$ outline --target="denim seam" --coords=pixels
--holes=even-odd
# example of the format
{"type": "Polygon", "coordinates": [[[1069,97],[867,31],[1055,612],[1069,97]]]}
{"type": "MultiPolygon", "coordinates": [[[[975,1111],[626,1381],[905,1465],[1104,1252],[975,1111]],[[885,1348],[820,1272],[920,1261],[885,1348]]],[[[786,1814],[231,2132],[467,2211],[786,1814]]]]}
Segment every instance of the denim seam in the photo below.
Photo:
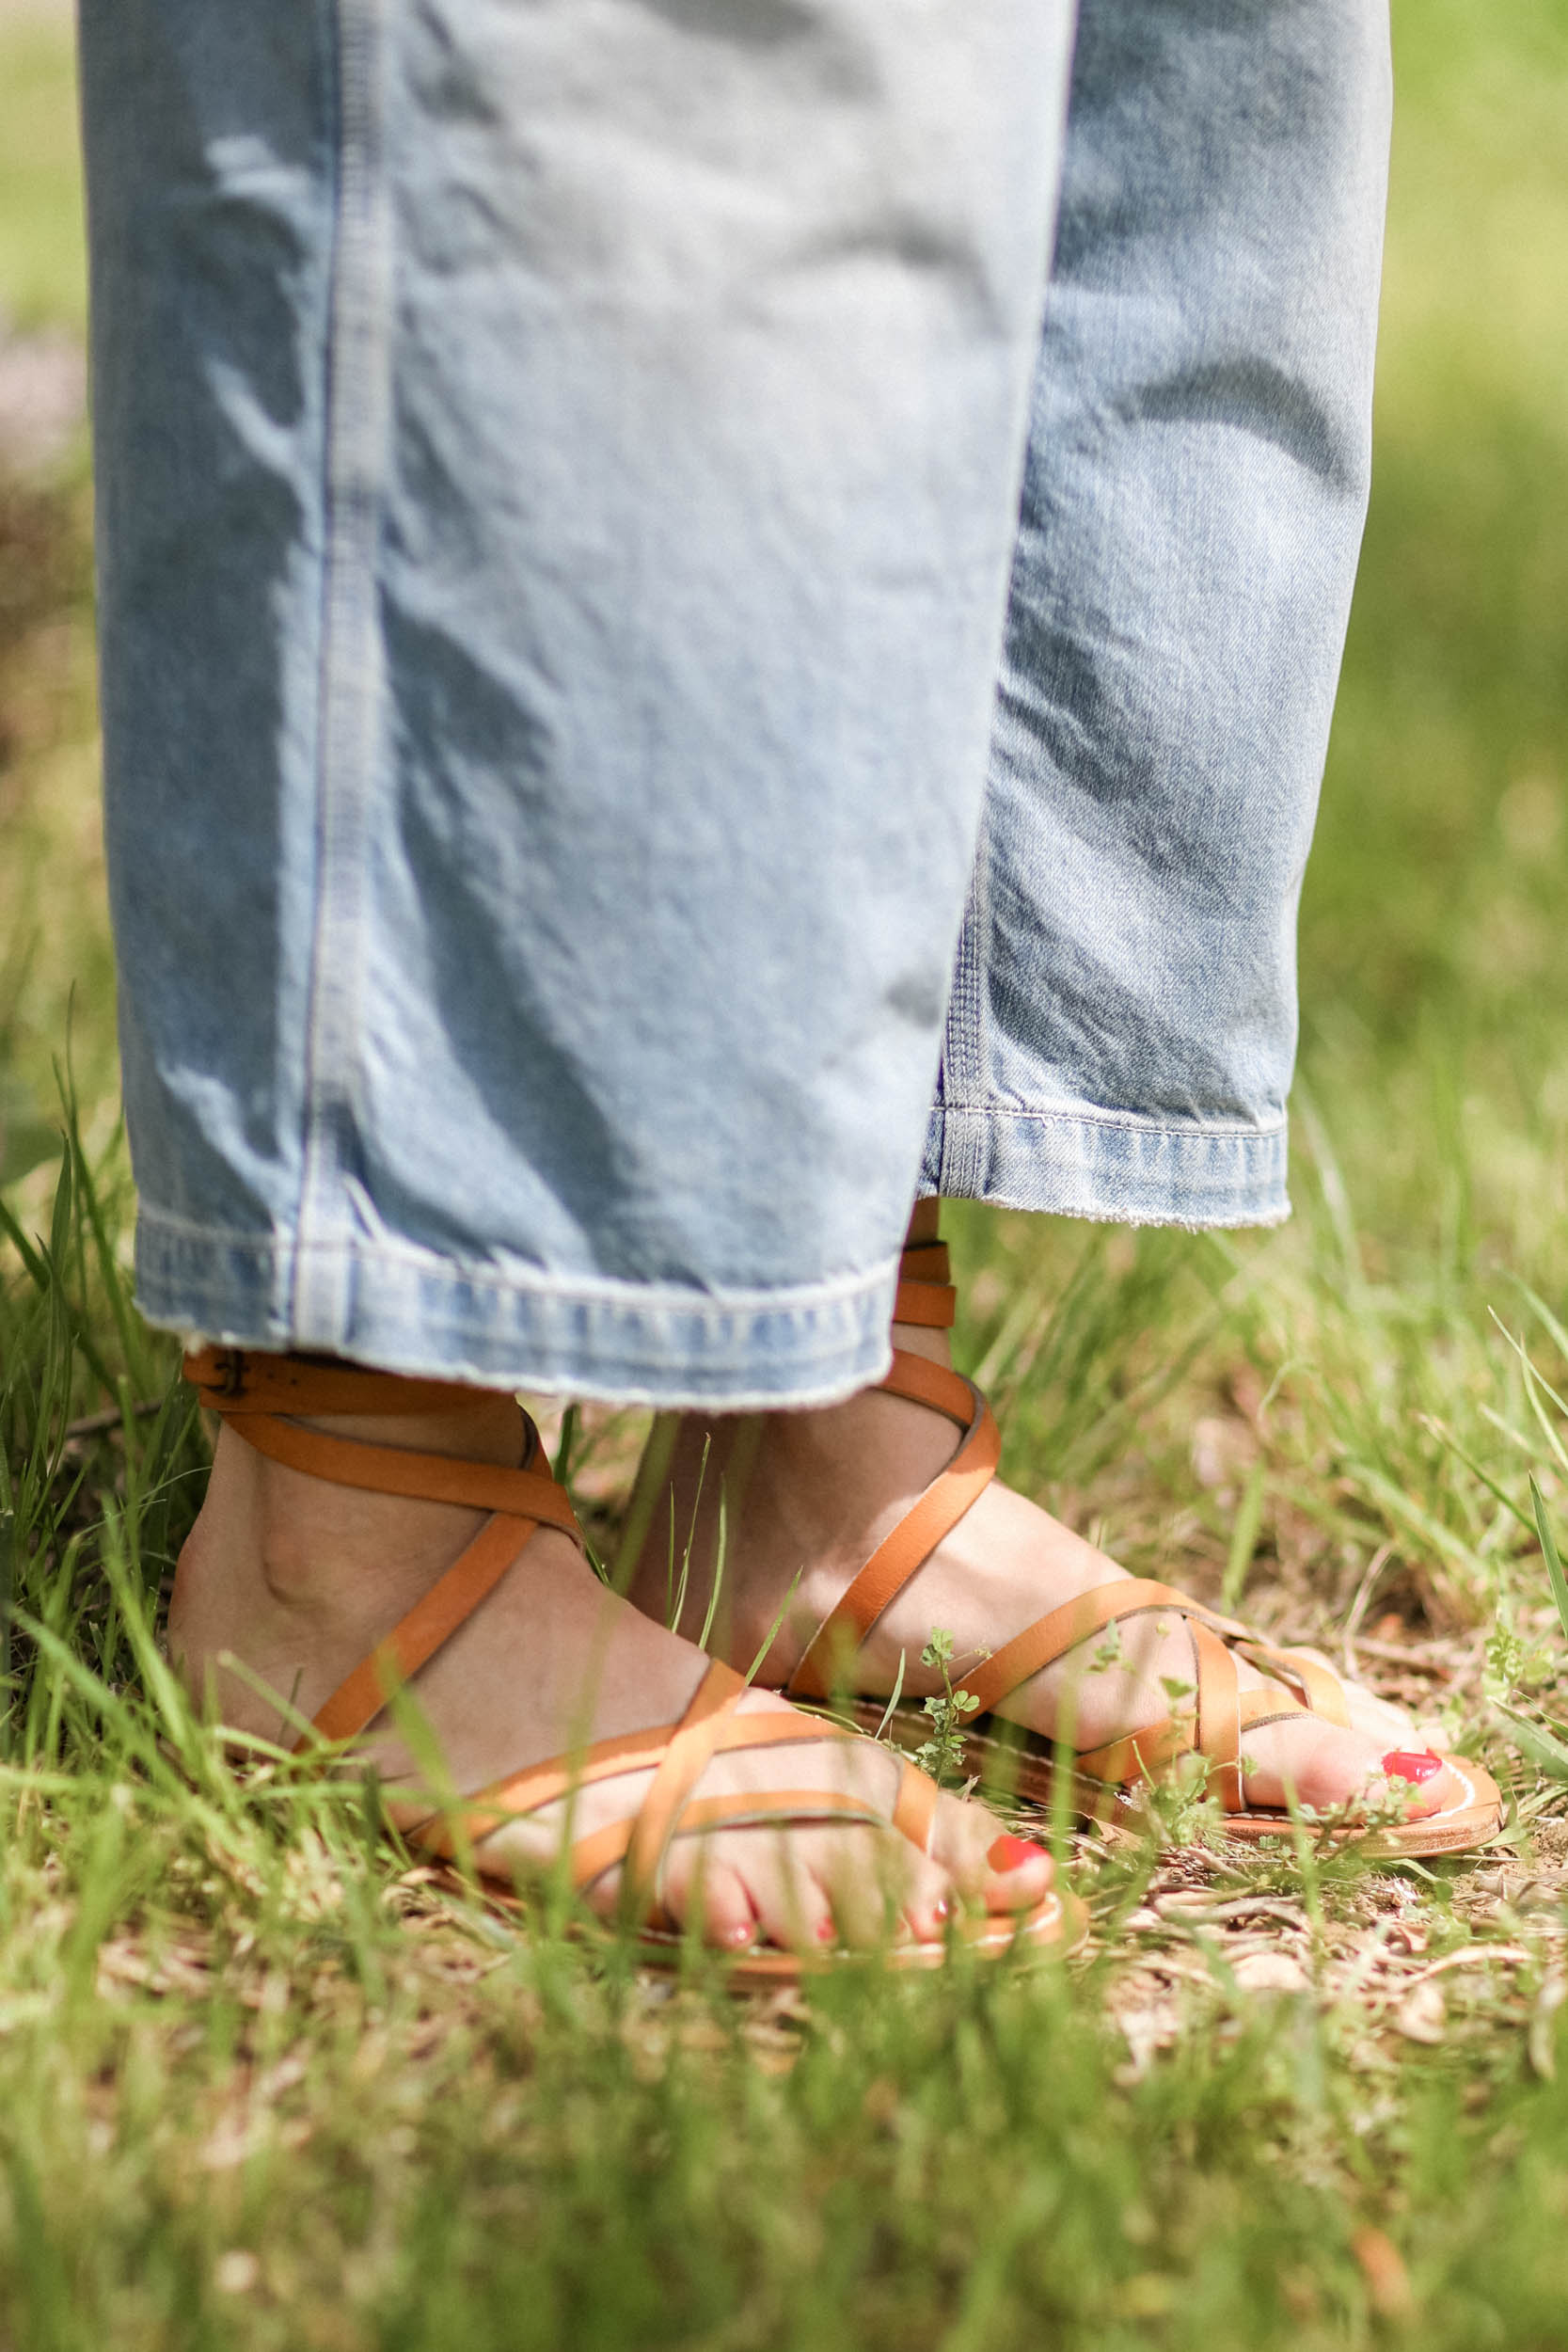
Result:
{"type": "Polygon", "coordinates": [[[446,1373],[491,1385],[666,1406],[705,1404],[736,1410],[831,1401],[870,1384],[887,1369],[895,1263],[785,1291],[697,1291],[593,1277],[568,1279],[454,1261],[387,1241],[312,1242],[211,1228],[143,1206],[137,1225],[138,1302],[150,1322],[241,1345],[277,1347],[290,1343],[280,1274],[306,1253],[333,1255],[351,1309],[339,1350],[347,1356],[412,1373],[446,1373]],[[372,1302],[391,1312],[359,1313],[372,1302]]]}
{"type": "Polygon", "coordinates": [[[1177,1142],[1212,1138],[1271,1141],[1289,1133],[1287,1118],[1268,1122],[1215,1120],[1170,1120],[1131,1111],[1113,1111],[1091,1105],[1032,1107],[979,1103],[948,1104],[948,1113],[990,1120],[1035,1124],[1089,1125],[1143,1136],[1167,1137],[1177,1142]]]}
{"type": "MultiPolygon", "coordinates": [[[[986,1029],[990,938],[988,793],[982,808],[944,1031],[942,1101],[947,1104],[956,1092],[959,1104],[984,1091],[988,1054],[986,1029]]],[[[966,1197],[981,1180],[981,1167],[976,1149],[966,1152],[962,1149],[963,1126],[943,1121],[941,1190],[954,1197],[966,1197]]]]}
{"type": "Polygon", "coordinates": [[[1236,1122],[1170,1122],[1088,1107],[1029,1112],[1007,1107],[939,1105],[933,1119],[940,1131],[942,1166],[974,1170],[971,1184],[949,1195],[1026,1210],[1135,1225],[1160,1224],[1193,1230],[1277,1225],[1291,1214],[1285,1184],[1288,1129],[1284,1120],[1262,1127],[1236,1122]]]}
{"type": "MultiPolygon", "coordinates": [[[[339,156],[330,324],[326,359],[325,544],[317,758],[316,902],[308,1019],[305,1108],[298,1223],[301,1237],[345,1240],[344,1162],[352,1131],[360,1025],[364,891],[379,703],[375,586],[390,368],[390,224],[382,158],[382,37],[375,0],[336,0],[339,156]]],[[[349,1296],[333,1275],[341,1261],[331,1247],[295,1255],[291,1321],[300,1344],[333,1346],[346,1328],[349,1296]]]]}
{"type": "MultiPolygon", "coordinates": [[[[895,1282],[898,1261],[895,1257],[865,1273],[830,1277],[815,1282],[778,1288],[698,1289],[675,1284],[625,1280],[606,1276],[521,1278],[517,1286],[577,1297],[636,1295],[655,1306],[686,1306],[695,1299],[713,1299],[763,1311],[782,1302],[832,1303],[839,1299],[852,1299],[880,1281],[895,1282]]],[[[259,1232],[254,1230],[211,1224],[143,1204],[137,1214],[148,1227],[191,1242],[292,1254],[311,1250],[345,1248],[360,1258],[386,1258],[441,1271],[460,1280],[488,1279],[493,1271],[488,1261],[448,1257],[395,1236],[319,1239],[259,1232]]]]}

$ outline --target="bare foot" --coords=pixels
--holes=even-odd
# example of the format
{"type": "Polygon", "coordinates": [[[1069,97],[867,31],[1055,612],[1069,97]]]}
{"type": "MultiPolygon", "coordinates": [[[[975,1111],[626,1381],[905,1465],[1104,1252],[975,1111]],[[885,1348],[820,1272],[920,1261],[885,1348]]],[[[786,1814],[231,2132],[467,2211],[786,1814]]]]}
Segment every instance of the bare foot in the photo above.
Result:
{"type": "MultiPolygon", "coordinates": [[[[639,1502],[652,1516],[630,1596],[650,1615],[668,1621],[671,1576],[691,1546],[682,1625],[702,1625],[713,1587],[721,1489],[725,1500],[724,1556],[713,1647],[745,1671],[766,1647],[758,1681],[782,1689],[850,1580],[956,1451],[958,1432],[934,1409],[870,1390],[835,1407],[726,1420],[692,1416],[660,1425],[645,1457],[639,1502]]],[[[954,1636],[953,1678],[1061,1603],[1126,1574],[1116,1563],[1000,1481],[992,1482],[877,1621],[857,1659],[854,1686],[862,1695],[888,1695],[898,1683],[911,1698],[940,1691],[940,1676],[918,1661],[935,1628],[954,1636]]],[[[1085,1750],[1165,1721],[1172,1708],[1162,1679],[1192,1687],[1192,1647],[1177,1612],[1129,1618],[1119,1628],[1119,1662],[1090,1661],[1105,1637],[1081,1645],[1020,1687],[997,1711],[1040,1734],[1053,1735],[1069,1702],[1074,1745],[1085,1750]]],[[[1423,1749],[1410,1717],[1354,1684],[1346,1684],[1351,1729],[1306,1715],[1248,1729],[1243,1745],[1245,1803],[1265,1809],[1284,1805],[1287,1792],[1320,1811],[1387,1795],[1386,1753],[1423,1749]]],[[[1402,1779],[1419,1780],[1405,1804],[1405,1819],[1424,1819],[1464,1795],[1450,1772],[1418,1755],[1402,1779]]],[[[950,1364],[946,1332],[895,1324],[895,1347],[950,1364]]],[[[1271,1689],[1267,1677],[1238,1658],[1242,1688],[1271,1689]]]]}
{"type": "MultiPolygon", "coordinates": [[[[294,1734],[258,1683],[309,1718],[453,1561],[483,1522],[483,1512],[353,1490],[310,1478],[262,1456],[226,1426],[220,1430],[208,1498],[180,1560],[170,1614],[170,1645],[190,1688],[230,1726],[290,1744],[294,1734]]],[[[596,1739],[678,1722],[709,1663],[701,1651],[608,1593],[566,1535],[540,1529],[489,1597],[416,1677],[414,1694],[441,1744],[452,1787],[465,1793],[596,1739]]],[[[758,1937],[806,1951],[837,1941],[867,1947],[889,1932],[938,1940],[955,1897],[996,1911],[1029,1909],[1050,1891],[1051,1861],[1037,1848],[1002,1873],[987,1861],[999,1826],[983,1808],[942,1798],[924,1855],[901,1834],[860,1824],[743,1829],[673,1840],[658,1890],[663,1909],[683,1924],[697,1907],[707,1941],[736,1948],[758,1937]]],[[[825,1742],[717,1756],[699,1783],[704,1796],[782,1788],[839,1788],[892,1814],[898,1765],[873,1742],[825,1742]]],[[[512,1400],[476,1393],[471,1412],[421,1419],[325,1417],[311,1424],[341,1436],[515,1466],[524,1454],[524,1420],[512,1400]]],[[[548,1865],[562,1842],[634,1815],[652,1782],[648,1771],[594,1784],[564,1802],[502,1828],[483,1843],[483,1867],[501,1877],[548,1865]]],[[[364,1741],[391,1794],[421,1778],[385,1717],[364,1741]]],[[[618,1871],[597,1881],[589,1899],[607,1915],[618,1899],[618,1871]]],[[[760,1691],[740,1702],[747,1712],[793,1709],[760,1691]]]]}

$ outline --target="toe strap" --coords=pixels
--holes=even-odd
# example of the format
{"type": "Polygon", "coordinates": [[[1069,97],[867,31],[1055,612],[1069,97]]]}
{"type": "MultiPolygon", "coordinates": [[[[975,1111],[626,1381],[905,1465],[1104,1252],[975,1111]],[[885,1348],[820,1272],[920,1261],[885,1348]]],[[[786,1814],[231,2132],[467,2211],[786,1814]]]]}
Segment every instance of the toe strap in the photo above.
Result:
{"type": "Polygon", "coordinates": [[[1278,1648],[1251,1636],[1236,1645],[1243,1655],[1261,1671],[1290,1686],[1294,1685],[1306,1709],[1338,1728],[1351,1729],[1352,1720],[1343,1684],[1331,1668],[1299,1651],[1278,1648]]]}
{"type": "Polygon", "coordinates": [[[641,1924],[657,1912],[657,1881],[669,1845],[678,1837],[771,1825],[788,1827],[850,1822],[885,1827],[885,1817],[867,1802],[843,1791],[785,1789],[691,1799],[667,1836],[653,1881],[632,1879],[629,1855],[636,1834],[636,1821],[615,1822],[577,1841],[571,1851],[570,1869],[574,1886],[582,1893],[618,1863],[627,1867],[626,1905],[641,1924]]]}
{"type": "Polygon", "coordinates": [[[1343,1687],[1332,1671],[1299,1652],[1278,1649],[1246,1633],[1245,1629],[1153,1580],[1119,1579],[1080,1596],[1043,1617],[962,1677],[962,1689],[977,1702],[976,1712],[992,1712],[1028,1680],[1094,1636],[1136,1616],[1159,1613],[1185,1625],[1194,1649],[1192,1704],[1177,1706],[1164,1722],[1077,1755],[1081,1769],[1093,1777],[1119,1786],[1153,1778],[1185,1754],[1199,1753],[1210,1764],[1210,1786],[1227,1814],[1244,1813],[1243,1731],[1307,1712],[1343,1728],[1350,1721],[1343,1687]],[[1242,1691],[1236,1662],[1238,1654],[1285,1686],[1285,1691],[1242,1691]]]}
{"type": "MultiPolygon", "coordinates": [[[[712,1662],[680,1722],[602,1740],[576,1755],[560,1755],[497,1782],[466,1801],[453,1816],[433,1814],[407,1834],[420,1851],[450,1862],[465,1845],[475,1851],[500,1831],[601,1781],[637,1772],[651,1772],[651,1783],[635,1813],[582,1836],[569,1849],[573,1884],[584,1891],[617,1865],[625,1871],[623,1904],[628,1917],[644,1922],[657,1911],[657,1886],[670,1845],[679,1837],[728,1828],[847,1820],[887,1827],[889,1812],[864,1796],[831,1788],[747,1790],[703,1798],[694,1791],[715,1756],[796,1745],[865,1751],[864,1737],[784,1708],[737,1713],[747,1685],[730,1668],[712,1662]]],[[[899,1776],[890,1824],[925,1853],[940,1797],[934,1783],[906,1759],[882,1750],[899,1776]]]]}
{"type": "Polygon", "coordinates": [[[990,1408],[971,1381],[920,1357],[895,1350],[893,1370],[881,1386],[888,1391],[942,1412],[964,1431],[956,1454],[873,1552],[814,1636],[787,1686],[791,1695],[822,1701],[830,1698],[836,1677],[853,1675],[852,1659],[878,1618],[969,1509],[994,1475],[1000,1460],[1000,1435],[990,1408]]]}

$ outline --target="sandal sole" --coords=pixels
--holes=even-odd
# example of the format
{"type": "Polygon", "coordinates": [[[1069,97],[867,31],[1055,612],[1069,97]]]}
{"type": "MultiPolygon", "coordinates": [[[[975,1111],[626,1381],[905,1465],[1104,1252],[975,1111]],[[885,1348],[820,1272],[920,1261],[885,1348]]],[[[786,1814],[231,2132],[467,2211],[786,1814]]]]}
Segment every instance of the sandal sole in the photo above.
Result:
{"type": "MultiPolygon", "coordinates": [[[[1053,1890],[1027,1914],[970,1915],[955,1925],[954,1939],[985,1959],[1074,1958],[1090,1939],[1090,1918],[1085,1904],[1069,1892],[1053,1890]]],[[[951,1945],[945,1940],[936,1943],[908,1942],[862,1952],[826,1949],[821,1953],[797,1954],[773,1947],[730,1954],[719,1947],[706,1948],[705,1955],[721,1966],[729,1988],[742,1991],[752,1984],[787,1986],[849,1966],[885,1966],[898,1972],[942,1968],[950,1957],[951,1945]]],[[[676,1968],[689,1948],[686,1937],[677,1931],[648,1927],[636,1935],[633,1947],[645,1964],[667,1971],[676,1968]]],[[[526,1911],[525,1899],[500,1882],[482,1877],[476,1889],[483,1902],[510,1920],[526,1911]]],[[[440,1867],[440,1882],[455,1893],[473,1895],[476,1883],[446,1864],[440,1867]]],[[[568,1931],[579,1938],[594,1932],[583,1927],[568,1931]]]]}

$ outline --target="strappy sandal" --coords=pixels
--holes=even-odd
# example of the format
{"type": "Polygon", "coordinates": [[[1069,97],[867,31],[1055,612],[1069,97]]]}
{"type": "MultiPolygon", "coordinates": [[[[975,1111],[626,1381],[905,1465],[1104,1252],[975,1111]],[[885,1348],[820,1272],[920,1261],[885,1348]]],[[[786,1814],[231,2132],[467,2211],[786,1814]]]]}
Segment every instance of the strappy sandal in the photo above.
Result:
{"type": "MultiPolygon", "coordinates": [[[[1053,1744],[995,1716],[994,1709],[1030,1678],[1080,1645],[1132,1618],[1155,1613],[1185,1620],[1193,1646],[1194,1706],[1164,1723],[1074,1755],[1072,1787],[1075,1810],[1087,1819],[1112,1817],[1187,1754],[1203,1756],[1230,1836],[1250,1839],[1290,1832],[1288,1813],[1247,1804],[1243,1794],[1243,1735],[1306,1712],[1345,1728],[1351,1720],[1340,1678],[1317,1660],[1272,1645],[1248,1628],[1157,1581],[1118,1579],[1087,1592],[1038,1619],[961,1677],[961,1689],[978,1703],[966,1726],[966,1769],[1033,1802],[1049,1803],[1053,1779],[1053,1744]],[[1235,1661],[1240,1655],[1286,1689],[1241,1690],[1235,1661]]],[[[895,1349],[884,1391],[943,1414],[963,1433],[954,1457],[863,1566],[814,1636],[784,1692],[794,1700],[847,1705],[855,1720],[916,1743],[929,1736],[929,1718],[915,1704],[894,1708],[857,1691],[857,1654],[876,1621],[974,1503],[997,1470],[1001,1439],[990,1408],[972,1381],[920,1356],[895,1349]]],[[[1470,1760],[1445,1754],[1441,1759],[1464,1790],[1456,1802],[1426,1819],[1374,1828],[1356,1837],[1358,1850],[1375,1857],[1429,1857],[1485,1844],[1501,1826],[1501,1794],[1489,1775],[1470,1760]]],[[[957,1302],[945,1244],[928,1241],[904,1249],[895,1320],[933,1329],[952,1327],[957,1302]]]]}
{"type": "MultiPolygon", "coordinates": [[[[299,1417],[330,1414],[424,1414],[463,1408],[471,1394],[450,1385],[369,1372],[333,1362],[212,1347],[184,1358],[184,1375],[201,1400],[254,1449],[298,1472],[357,1489],[483,1508],[491,1516],[451,1566],[325,1701],[294,1750],[356,1740],[493,1592],[540,1526],[557,1529],[583,1546],[566,1491],[551,1474],[536,1427],[525,1414],[528,1451],[515,1470],[339,1437],[306,1427],[299,1417]]],[[[499,1830],[590,1785],[627,1773],[653,1772],[652,1784],[633,1816],[576,1839],[566,1859],[570,1882],[583,1897],[613,1867],[623,1870],[621,1915],[650,1962],[672,1963],[684,1940],[657,1899],[662,1867],[673,1839],[739,1828],[846,1821],[885,1828],[890,1817],[868,1801],[833,1788],[767,1790],[703,1797],[697,1788],[712,1757],[739,1750],[860,1741],[861,1735],[801,1714],[736,1712],[748,1687],[738,1673],[713,1661],[679,1722],[601,1740],[504,1777],[462,1801],[459,1815],[407,1804],[387,1808],[393,1825],[412,1850],[450,1866],[464,1852],[473,1856],[487,1898],[511,1909],[519,1905],[512,1875],[486,1872],[482,1849],[499,1830]]],[[[1074,1897],[1053,1889],[1032,1911],[958,1915],[953,1932],[983,1955],[1079,1944],[1087,1917],[1074,1897]]],[[[928,1777],[903,1759],[890,1824],[925,1852],[940,1792],[928,1777]]],[[[735,1978],[777,1982],[856,1955],[832,1952],[806,1959],[774,1947],[724,1957],[735,1978]]],[[[901,1967],[939,1965],[948,1954],[945,1941],[893,1944],[881,1957],[901,1967]]]]}

